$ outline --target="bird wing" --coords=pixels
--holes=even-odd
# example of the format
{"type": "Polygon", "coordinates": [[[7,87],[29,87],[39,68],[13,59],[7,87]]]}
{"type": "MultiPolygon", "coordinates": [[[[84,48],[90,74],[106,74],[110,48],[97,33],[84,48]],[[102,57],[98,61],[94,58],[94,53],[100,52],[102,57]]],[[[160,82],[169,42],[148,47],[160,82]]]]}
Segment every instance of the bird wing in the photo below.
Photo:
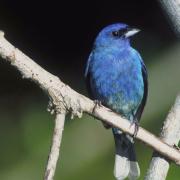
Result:
{"type": "Polygon", "coordinates": [[[141,68],[143,80],[144,86],[144,92],[142,100],[135,115],[134,121],[135,120],[139,121],[141,117],[143,110],[147,100],[148,90],[148,79],[147,70],[145,65],[140,56],[141,64],[142,68],[141,68]]]}
{"type": "Polygon", "coordinates": [[[87,90],[90,97],[90,98],[95,99],[91,90],[90,83],[90,74],[89,70],[90,62],[92,58],[92,52],[89,56],[86,66],[84,77],[85,76],[87,90]]]}
{"type": "Polygon", "coordinates": [[[89,68],[90,62],[92,58],[92,52],[89,56],[88,60],[86,65],[85,74],[84,73],[85,79],[87,77],[89,72],[89,68]]]}

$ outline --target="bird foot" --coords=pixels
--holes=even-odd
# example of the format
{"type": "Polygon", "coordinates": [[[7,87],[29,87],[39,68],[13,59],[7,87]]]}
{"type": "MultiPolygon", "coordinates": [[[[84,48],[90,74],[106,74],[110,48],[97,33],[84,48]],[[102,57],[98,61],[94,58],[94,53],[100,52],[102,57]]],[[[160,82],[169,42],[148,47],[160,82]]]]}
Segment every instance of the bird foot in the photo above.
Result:
{"type": "Polygon", "coordinates": [[[132,122],[131,123],[130,127],[134,125],[135,127],[134,132],[132,137],[135,138],[137,135],[137,133],[139,129],[139,122],[136,120],[135,120],[132,122]]]}
{"type": "Polygon", "coordinates": [[[92,111],[93,115],[95,112],[96,108],[103,106],[102,105],[101,101],[97,100],[94,100],[94,104],[95,104],[92,111]]]}

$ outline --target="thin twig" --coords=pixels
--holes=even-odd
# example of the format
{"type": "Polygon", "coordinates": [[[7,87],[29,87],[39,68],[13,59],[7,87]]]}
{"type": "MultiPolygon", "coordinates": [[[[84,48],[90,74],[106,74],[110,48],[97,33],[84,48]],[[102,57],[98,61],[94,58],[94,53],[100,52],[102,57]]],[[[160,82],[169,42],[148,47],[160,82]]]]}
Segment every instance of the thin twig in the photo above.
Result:
{"type": "MultiPolygon", "coordinates": [[[[170,111],[164,123],[161,134],[160,136],[163,141],[172,146],[174,145],[174,146],[178,148],[178,143],[180,139],[180,95],[177,96],[177,97],[174,105],[170,111]]],[[[169,169],[170,163],[170,161],[160,155],[156,152],[154,152],[153,155],[145,180],[162,180],[166,179],[167,174],[169,169]]]]}
{"type": "MultiPolygon", "coordinates": [[[[78,93],[65,84],[57,77],[48,72],[41,67],[37,64],[30,58],[24,54],[7,41],[4,37],[3,33],[0,33],[0,56],[5,60],[11,63],[11,65],[20,71],[24,78],[28,78],[38,84],[48,95],[52,99],[52,103],[60,112],[65,109],[70,112],[74,116],[82,117],[82,112],[85,112],[113,126],[118,128],[128,134],[133,135],[134,133],[134,126],[131,126],[130,122],[119,115],[113,112],[109,109],[102,106],[95,109],[94,113],[92,113],[95,105],[93,101],[86,97],[78,93]]],[[[140,127],[137,134],[136,138],[140,140],[169,159],[173,161],[178,165],[180,165],[180,153],[177,149],[172,146],[170,146],[151,133],[140,127]]]]}
{"type": "Polygon", "coordinates": [[[64,127],[65,117],[65,113],[60,113],[62,114],[57,113],[59,114],[56,114],[54,130],[52,142],[51,149],[49,155],[47,164],[45,174],[44,180],[53,180],[53,176],[54,176],[58,159],[59,155],[60,148],[62,136],[63,131],[64,127]]]}

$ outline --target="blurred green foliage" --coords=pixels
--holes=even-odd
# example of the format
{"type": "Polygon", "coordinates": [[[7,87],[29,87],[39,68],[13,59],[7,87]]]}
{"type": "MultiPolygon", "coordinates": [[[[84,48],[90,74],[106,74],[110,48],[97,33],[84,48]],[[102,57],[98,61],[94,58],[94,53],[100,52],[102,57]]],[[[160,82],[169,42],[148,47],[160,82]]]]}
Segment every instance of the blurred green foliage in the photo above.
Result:
{"type": "MultiPolygon", "coordinates": [[[[1,89],[5,96],[1,95],[0,114],[0,120],[1,124],[0,129],[0,180],[37,180],[42,179],[50,147],[53,128],[53,119],[55,118],[46,112],[46,105],[48,100],[37,87],[33,83],[22,80],[19,74],[7,64],[2,64],[8,71],[3,73],[0,80],[7,76],[6,81],[0,85],[9,89],[1,89]],[[35,90],[31,93],[23,92],[23,98],[21,95],[22,91],[26,91],[30,86],[35,90]],[[17,87],[10,83],[15,80],[19,84],[23,83],[23,90],[17,83],[17,87]],[[13,96],[13,91],[19,91],[19,94],[15,92],[15,99],[13,96]],[[13,74],[9,76],[11,70],[13,74]]],[[[70,180],[102,180],[113,180],[114,152],[114,144],[111,130],[105,130],[100,122],[89,116],[84,114],[83,118],[71,120],[67,116],[62,142],[60,158],[56,172],[55,179],[70,180]]],[[[146,51],[143,56],[147,65],[149,76],[149,95],[147,105],[140,124],[145,128],[158,135],[163,122],[180,89],[180,43],[175,43],[164,48],[159,52],[152,53],[150,56],[146,51]]],[[[143,179],[152,155],[152,150],[138,141],[136,144],[138,159],[141,169],[141,179],[143,179]]],[[[179,179],[180,173],[179,168],[172,164],[168,174],[168,180],[174,180],[179,179]]],[[[72,78],[75,84],[84,92],[84,88],[83,81],[79,83],[79,79],[72,78]]],[[[71,79],[72,75],[70,73],[67,79],[71,79]]]]}

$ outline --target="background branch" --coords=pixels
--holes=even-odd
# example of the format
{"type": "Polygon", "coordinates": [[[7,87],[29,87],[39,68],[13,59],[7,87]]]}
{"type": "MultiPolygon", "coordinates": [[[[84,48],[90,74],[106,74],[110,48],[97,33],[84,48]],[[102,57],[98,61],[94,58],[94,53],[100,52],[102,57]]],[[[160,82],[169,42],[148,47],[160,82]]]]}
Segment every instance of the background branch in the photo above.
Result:
{"type": "MultiPolygon", "coordinates": [[[[71,111],[72,117],[76,115],[76,116],[81,117],[83,111],[111,125],[120,129],[126,133],[133,135],[134,133],[134,126],[131,126],[130,122],[119,115],[104,107],[99,107],[95,109],[94,113],[92,113],[95,105],[93,101],[86,97],[78,93],[62,82],[61,82],[59,78],[53,75],[45,70],[37,64],[30,58],[24,54],[7,41],[4,37],[4,33],[0,32],[0,56],[7,61],[9,61],[11,64],[13,66],[21,72],[23,78],[28,78],[36,83],[47,93],[51,100],[53,107],[55,107],[56,113],[61,113],[65,111],[71,111]]],[[[152,147],[152,148],[176,163],[178,165],[180,165],[180,152],[175,148],[165,143],[161,140],[155,136],[144,129],[140,127],[138,132],[136,138],[140,140],[146,144],[152,147]]],[[[52,175],[54,173],[55,169],[51,168],[52,175]]],[[[57,157],[58,158],[57,153],[55,153],[57,157]]],[[[57,147],[52,145],[52,149],[54,146],[57,147]]],[[[51,160],[48,161],[51,162],[51,160]]]]}
{"type": "Polygon", "coordinates": [[[180,38],[180,0],[159,0],[159,2],[164,10],[165,14],[166,12],[167,17],[169,20],[173,28],[172,28],[179,38],[180,38]]]}
{"type": "MultiPolygon", "coordinates": [[[[170,111],[164,123],[160,137],[163,141],[172,146],[175,145],[178,147],[178,143],[180,139],[180,95],[177,96],[177,97],[174,105],[170,111]]],[[[160,155],[156,152],[154,152],[153,155],[145,180],[162,180],[166,179],[167,174],[169,169],[170,163],[170,161],[160,155]]]]}
{"type": "MultiPolygon", "coordinates": [[[[164,123],[160,137],[163,141],[172,146],[175,145],[178,147],[178,143],[180,139],[180,94],[176,99],[175,103],[168,115],[164,123]]],[[[145,180],[162,180],[166,179],[170,164],[170,161],[165,157],[164,157],[160,154],[158,152],[154,151],[150,165],[146,175],[145,180]]],[[[178,37],[180,38],[180,0],[159,0],[160,3],[165,13],[171,24],[172,28],[178,37]]]]}

